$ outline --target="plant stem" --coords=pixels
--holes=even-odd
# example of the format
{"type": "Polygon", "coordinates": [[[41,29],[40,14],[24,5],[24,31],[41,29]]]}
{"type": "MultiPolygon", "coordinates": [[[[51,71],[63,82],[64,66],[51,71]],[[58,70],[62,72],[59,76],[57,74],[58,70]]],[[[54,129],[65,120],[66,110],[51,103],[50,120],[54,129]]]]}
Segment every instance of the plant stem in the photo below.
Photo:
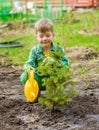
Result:
{"type": "Polygon", "coordinates": [[[51,111],[54,111],[55,101],[52,101],[52,107],[51,111]]]}

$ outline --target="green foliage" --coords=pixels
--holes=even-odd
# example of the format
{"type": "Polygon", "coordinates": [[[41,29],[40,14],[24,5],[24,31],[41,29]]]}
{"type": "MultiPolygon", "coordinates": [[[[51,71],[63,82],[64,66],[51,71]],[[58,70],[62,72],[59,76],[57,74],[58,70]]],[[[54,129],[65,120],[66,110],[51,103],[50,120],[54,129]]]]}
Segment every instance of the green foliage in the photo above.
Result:
{"type": "Polygon", "coordinates": [[[68,47],[74,47],[79,46],[77,47],[85,46],[83,47],[93,48],[97,50],[99,50],[98,33],[95,34],[95,30],[97,32],[99,29],[99,10],[94,10],[91,12],[92,11],[88,12],[86,10],[86,13],[82,13],[76,12],[71,11],[66,14],[66,16],[62,16],[60,19],[61,23],[60,21],[60,27],[59,24],[56,24],[55,29],[56,33],[55,34],[56,36],[54,40],[56,43],[57,41],[63,45],[61,46],[68,47]],[[85,34],[80,34],[80,31],[84,31],[85,30],[85,34]],[[86,33],[87,31],[90,33],[86,33]],[[88,34],[93,33],[90,35],[88,34]]]}
{"type": "Polygon", "coordinates": [[[63,53],[59,51],[58,46],[57,49],[55,52],[52,52],[51,57],[47,57],[44,61],[41,66],[38,67],[38,71],[42,74],[40,75],[45,77],[43,79],[43,84],[46,88],[46,95],[45,93],[44,97],[39,97],[39,101],[41,104],[46,105],[49,109],[53,110],[56,103],[57,104],[64,106],[66,102],[71,101],[71,96],[78,93],[77,92],[75,89],[71,89],[69,90],[65,93],[64,89],[68,88],[68,84],[72,84],[73,83],[72,79],[72,75],[70,71],[68,66],[64,66],[63,64],[59,62],[59,58],[60,60],[63,56],[63,53]]]}

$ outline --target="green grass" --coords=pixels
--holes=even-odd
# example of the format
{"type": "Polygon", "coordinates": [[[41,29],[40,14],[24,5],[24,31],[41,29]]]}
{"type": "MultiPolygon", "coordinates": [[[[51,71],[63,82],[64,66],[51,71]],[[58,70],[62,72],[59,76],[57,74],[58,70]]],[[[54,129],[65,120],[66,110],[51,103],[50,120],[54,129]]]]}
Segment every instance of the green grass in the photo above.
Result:
{"type": "Polygon", "coordinates": [[[93,48],[97,50],[99,50],[99,10],[91,12],[79,14],[80,13],[75,13],[73,17],[74,17],[75,20],[78,20],[78,22],[76,22],[69,24],[64,24],[63,28],[63,30],[61,26],[57,25],[55,26],[56,34],[57,32],[55,39],[56,43],[57,41],[66,45],[63,45],[68,47],[77,46],[84,46],[93,48]],[[93,31],[93,34],[92,35],[88,35],[80,34],[79,31],[81,30],[89,30],[87,31],[91,32],[93,31]],[[98,32],[98,35],[95,34],[94,31],[96,31],[98,32]],[[63,39],[61,38],[64,37],[63,39]]]}
{"type": "MultiPolygon", "coordinates": [[[[55,35],[54,42],[59,43],[65,47],[74,47],[78,46],[79,47],[83,46],[96,49],[98,52],[99,50],[99,34],[97,34],[97,35],[93,33],[93,34],[89,36],[90,35],[79,34],[79,31],[82,30],[86,30],[90,32],[91,30],[91,32],[97,31],[99,32],[99,10],[94,10],[94,11],[86,13],[74,13],[73,18],[74,19],[78,20],[78,22],[66,23],[64,25],[60,24],[55,24],[54,31],[55,29],[55,35]]],[[[22,37],[24,38],[19,40],[25,45],[23,47],[15,48],[0,48],[0,56],[1,54],[5,55],[4,60],[13,64],[19,65],[23,65],[28,58],[29,54],[31,48],[37,44],[37,41],[35,37],[34,38],[33,26],[32,28],[28,28],[23,32],[20,28],[16,30],[3,30],[4,33],[7,32],[8,36],[1,38],[0,37],[0,42],[5,41],[16,39],[22,37]],[[9,33],[13,32],[14,32],[18,31],[20,32],[15,34],[17,35],[13,35],[13,33],[10,36],[9,33]]]]}

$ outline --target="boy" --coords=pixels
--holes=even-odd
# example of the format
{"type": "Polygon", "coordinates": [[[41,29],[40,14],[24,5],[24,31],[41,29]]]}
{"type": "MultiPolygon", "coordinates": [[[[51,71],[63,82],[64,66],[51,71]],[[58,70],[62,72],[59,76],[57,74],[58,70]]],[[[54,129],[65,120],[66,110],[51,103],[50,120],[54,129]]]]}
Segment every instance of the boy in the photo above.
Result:
{"type": "MultiPolygon", "coordinates": [[[[47,56],[50,56],[51,51],[55,51],[56,49],[55,43],[53,43],[54,35],[53,25],[52,21],[51,21],[48,19],[43,18],[36,22],[35,27],[35,34],[37,39],[39,43],[36,47],[33,47],[30,53],[30,55],[28,60],[25,64],[23,68],[23,70],[25,74],[24,76],[21,75],[20,79],[23,84],[25,84],[26,80],[27,81],[30,70],[33,69],[35,73],[34,72],[34,77],[35,79],[38,83],[40,90],[44,89],[42,85],[42,77],[40,76],[38,70],[37,72],[37,68],[40,64],[41,66],[41,64],[47,56]],[[24,78],[22,77],[27,76],[24,78]]],[[[65,53],[64,54],[63,59],[59,61],[62,63],[66,66],[68,66],[68,60],[65,53]]],[[[64,52],[63,48],[60,47],[60,51],[64,52]]]]}

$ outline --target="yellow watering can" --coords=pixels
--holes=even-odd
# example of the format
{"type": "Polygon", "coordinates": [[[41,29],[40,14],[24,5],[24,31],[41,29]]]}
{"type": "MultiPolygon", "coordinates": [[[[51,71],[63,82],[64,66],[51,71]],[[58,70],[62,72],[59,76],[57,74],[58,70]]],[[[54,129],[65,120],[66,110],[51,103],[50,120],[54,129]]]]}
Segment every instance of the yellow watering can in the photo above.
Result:
{"type": "Polygon", "coordinates": [[[34,78],[34,71],[32,70],[30,70],[30,73],[29,78],[26,82],[25,86],[24,87],[24,92],[26,99],[30,102],[34,102],[38,96],[39,90],[38,84],[36,80],[34,78]]]}

